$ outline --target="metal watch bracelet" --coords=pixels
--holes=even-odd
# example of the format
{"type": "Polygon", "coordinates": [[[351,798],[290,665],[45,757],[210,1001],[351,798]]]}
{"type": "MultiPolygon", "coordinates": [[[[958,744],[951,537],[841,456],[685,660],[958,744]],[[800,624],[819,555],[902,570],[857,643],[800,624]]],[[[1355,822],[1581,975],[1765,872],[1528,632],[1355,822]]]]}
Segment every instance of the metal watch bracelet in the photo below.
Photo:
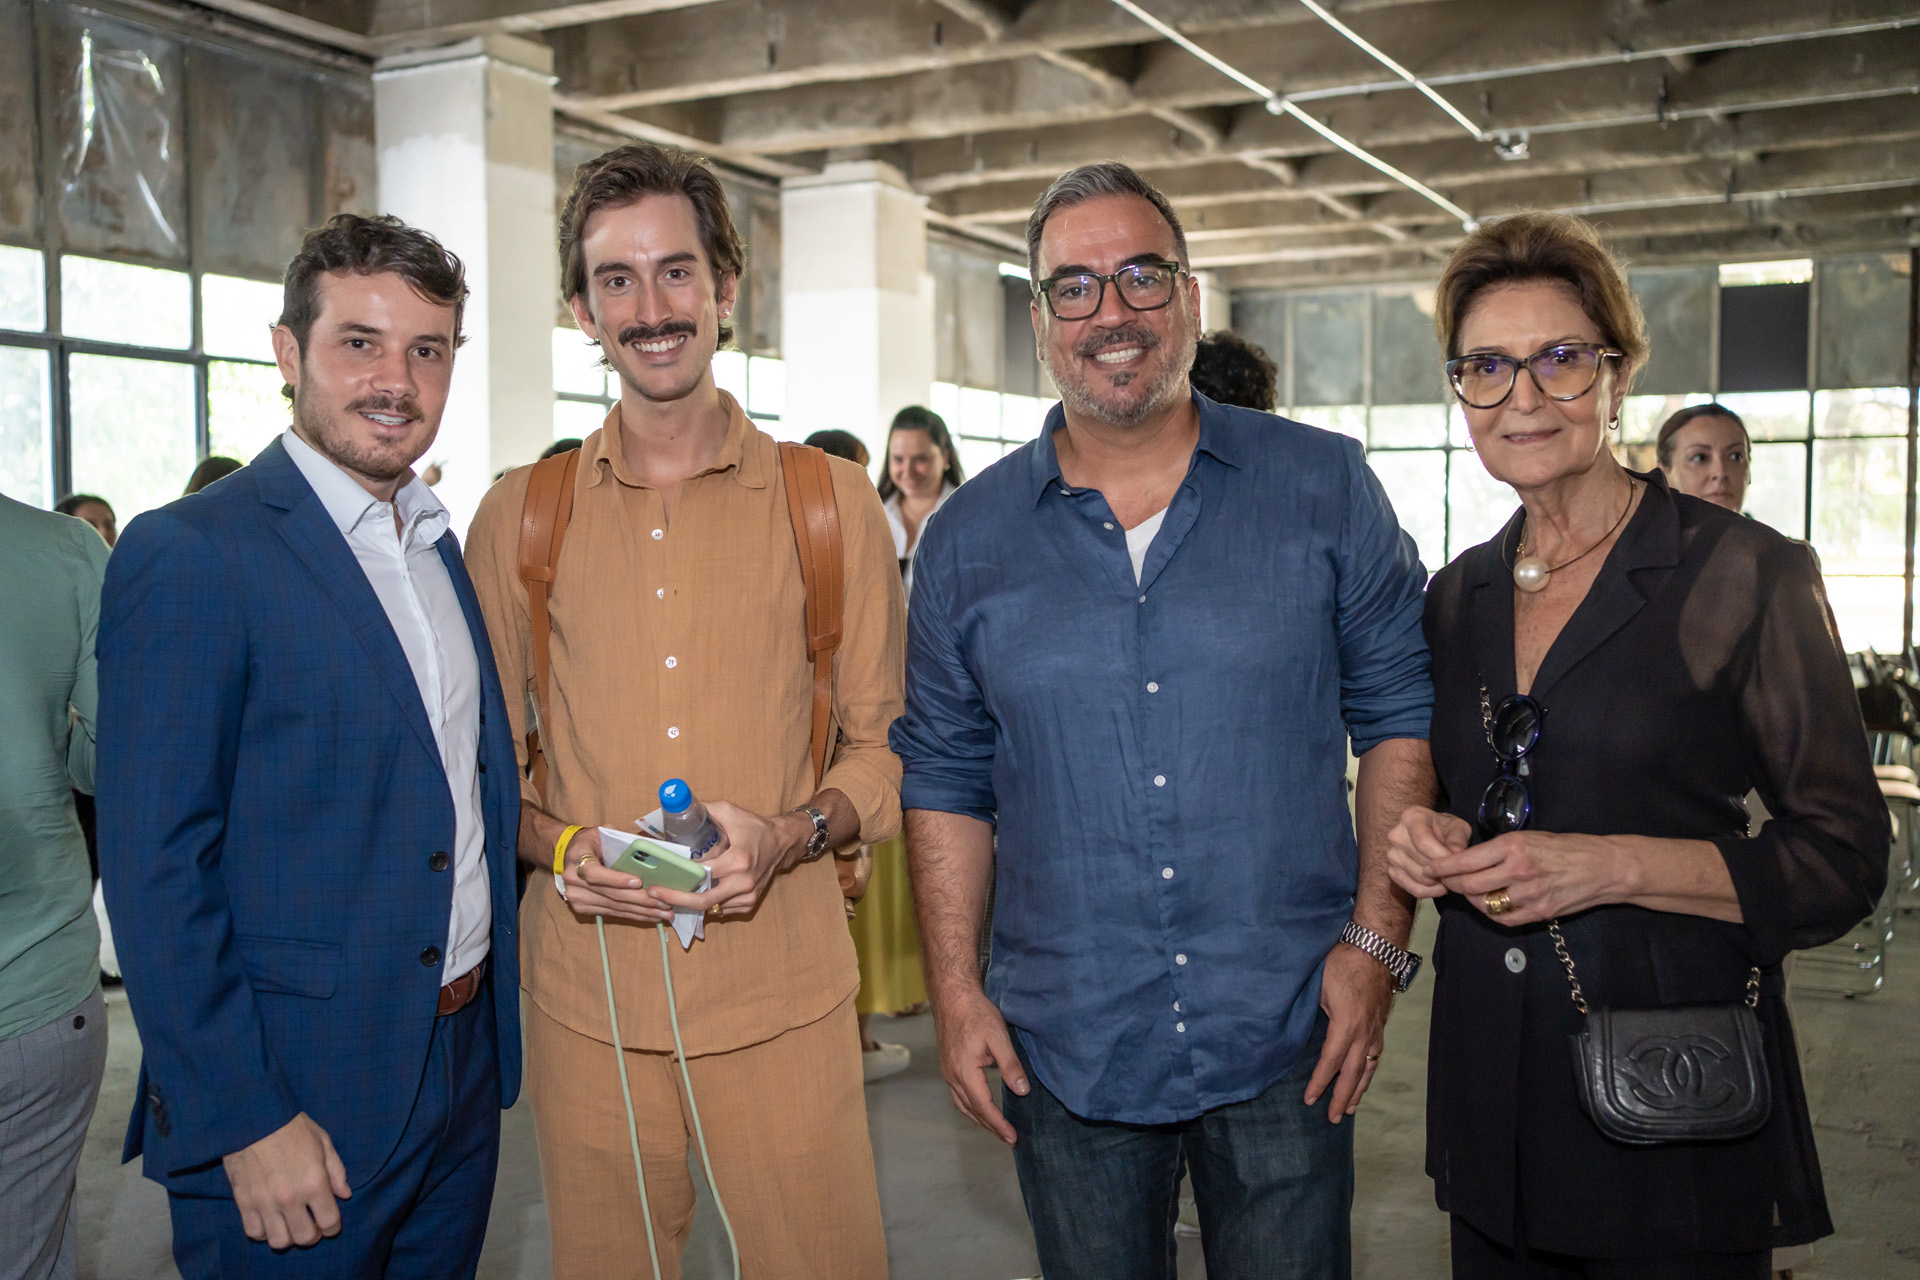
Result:
{"type": "Polygon", "coordinates": [[[1376,933],[1355,921],[1349,920],[1343,928],[1340,940],[1358,949],[1377,961],[1395,978],[1395,993],[1405,992],[1410,986],[1423,962],[1423,957],[1397,946],[1376,933]]]}

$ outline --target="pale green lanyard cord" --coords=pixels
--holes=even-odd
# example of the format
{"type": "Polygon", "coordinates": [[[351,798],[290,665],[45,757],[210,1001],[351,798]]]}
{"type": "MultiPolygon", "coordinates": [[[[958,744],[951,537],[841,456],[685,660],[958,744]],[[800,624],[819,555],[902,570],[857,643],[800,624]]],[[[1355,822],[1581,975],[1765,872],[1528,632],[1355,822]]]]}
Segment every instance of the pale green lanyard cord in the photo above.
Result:
{"type": "MultiPolygon", "coordinates": [[[[610,1027],[629,1129],[630,1144],[654,1278],[662,1280],[637,1135],[637,1125],[618,1022],[604,929],[604,917],[596,916],[596,921],[610,1021],[610,1027]]],[[[734,1232],[717,1188],[689,1075],[678,1022],[665,924],[656,924],[660,940],[663,974],[670,1021],[689,1109],[692,1116],[703,1169],[731,1250],[733,1280],[740,1280],[740,1252],[734,1232]]]]}

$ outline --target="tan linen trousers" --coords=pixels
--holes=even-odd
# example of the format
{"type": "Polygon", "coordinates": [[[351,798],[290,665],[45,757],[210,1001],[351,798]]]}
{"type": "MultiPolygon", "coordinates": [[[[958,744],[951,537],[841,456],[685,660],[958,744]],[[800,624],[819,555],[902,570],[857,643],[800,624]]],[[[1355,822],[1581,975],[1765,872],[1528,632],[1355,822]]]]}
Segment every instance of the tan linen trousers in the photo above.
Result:
{"type": "MultiPolygon", "coordinates": [[[[887,1280],[888,1266],[865,1108],[854,1001],[851,996],[827,1016],[756,1045],[689,1059],[688,1066],[718,1189],[740,1246],[742,1280],[887,1280]]],[[[536,1124],[556,1280],[652,1277],[612,1045],[562,1026],[530,999],[524,1002],[528,1090],[536,1124]]],[[[663,1280],[678,1280],[696,1203],[687,1157],[696,1140],[678,1065],[670,1053],[624,1050],[663,1280]]]]}

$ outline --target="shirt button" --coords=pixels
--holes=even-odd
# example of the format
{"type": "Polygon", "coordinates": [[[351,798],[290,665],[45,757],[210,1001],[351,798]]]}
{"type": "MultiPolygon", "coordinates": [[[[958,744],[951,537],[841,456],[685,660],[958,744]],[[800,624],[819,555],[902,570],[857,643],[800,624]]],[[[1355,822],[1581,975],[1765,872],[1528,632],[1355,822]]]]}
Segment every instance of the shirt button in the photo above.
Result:
{"type": "Polygon", "coordinates": [[[1527,966],[1527,957],[1522,949],[1515,947],[1508,950],[1504,957],[1505,964],[1509,971],[1516,974],[1523,972],[1527,966]]]}
{"type": "Polygon", "coordinates": [[[1146,686],[1146,689],[1150,694],[1159,692],[1159,686],[1157,682],[1149,681],[1146,686]]]}
{"type": "Polygon", "coordinates": [[[442,958],[442,951],[436,946],[429,946],[423,950],[420,956],[420,960],[423,966],[430,967],[438,965],[442,958]]]}
{"type": "Polygon", "coordinates": [[[1138,597],[1138,603],[1143,604],[1145,603],[1147,598],[1144,594],[1138,597]]]}
{"type": "Polygon", "coordinates": [[[1163,879],[1171,880],[1174,876],[1174,870],[1170,867],[1164,867],[1161,873],[1163,879]]]}
{"type": "Polygon", "coordinates": [[[1112,531],[1115,527],[1112,522],[1103,522],[1103,528],[1108,531],[1112,531]]]}
{"type": "Polygon", "coordinates": [[[654,540],[661,540],[664,536],[664,531],[661,529],[655,529],[651,531],[651,535],[654,540]]]}
{"type": "Polygon", "coordinates": [[[1185,966],[1189,960],[1185,953],[1177,953],[1175,959],[1176,965],[1185,966]]]}
{"type": "Polygon", "coordinates": [[[1184,1020],[1176,1023],[1176,1027],[1175,1028],[1177,1032],[1184,1033],[1185,1029],[1184,1020]]]}
{"type": "Polygon", "coordinates": [[[1164,775],[1156,775],[1153,780],[1156,787],[1164,787],[1166,783],[1166,779],[1164,775]]]}
{"type": "Polygon", "coordinates": [[[1176,1000],[1173,1004],[1173,1010],[1177,1013],[1182,1011],[1180,1002],[1176,1000]]]}
{"type": "Polygon", "coordinates": [[[670,669],[677,668],[677,658],[673,656],[668,656],[665,660],[665,666],[670,669]]]}
{"type": "Polygon", "coordinates": [[[436,851],[430,855],[428,862],[431,870],[435,872],[444,872],[450,864],[449,856],[444,851],[436,851]]]}
{"type": "Polygon", "coordinates": [[[670,739],[677,739],[680,733],[680,731],[677,726],[668,726],[667,735],[670,739]]]}
{"type": "Polygon", "coordinates": [[[656,588],[656,598],[664,600],[665,594],[664,588],[656,588]]]}

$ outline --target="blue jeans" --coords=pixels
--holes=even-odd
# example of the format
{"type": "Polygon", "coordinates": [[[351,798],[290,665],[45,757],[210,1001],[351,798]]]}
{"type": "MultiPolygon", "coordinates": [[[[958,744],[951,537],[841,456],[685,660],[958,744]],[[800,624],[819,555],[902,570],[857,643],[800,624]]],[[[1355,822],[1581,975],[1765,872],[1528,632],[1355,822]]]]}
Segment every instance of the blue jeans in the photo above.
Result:
{"type": "Polygon", "coordinates": [[[1002,1089],[1002,1108],[1017,1135],[1015,1163],[1046,1280],[1174,1280],[1178,1184],[1183,1170],[1190,1170],[1202,1228],[1202,1243],[1208,1280],[1347,1280],[1351,1271],[1350,1216],[1354,1185],[1351,1117],[1335,1127],[1328,1119],[1330,1088],[1312,1108],[1301,1102],[1326,1032],[1324,1014],[1295,1067],[1254,1099],[1217,1108],[1187,1121],[1160,1126],[1086,1120],[1069,1112],[1028,1069],[1031,1092],[1024,1098],[1002,1089]]]}
{"type": "Polygon", "coordinates": [[[340,1203],[342,1233],[311,1246],[278,1250],[247,1238],[232,1198],[170,1195],[174,1259],[185,1280],[237,1280],[246,1276],[280,1280],[338,1280],[383,1277],[387,1280],[459,1280],[475,1276],[489,1216],[497,1166],[501,1115],[495,1018],[488,974],[477,997],[459,1012],[436,1019],[413,1113],[393,1154],[379,1171],[347,1170],[352,1197],[340,1203]]]}

